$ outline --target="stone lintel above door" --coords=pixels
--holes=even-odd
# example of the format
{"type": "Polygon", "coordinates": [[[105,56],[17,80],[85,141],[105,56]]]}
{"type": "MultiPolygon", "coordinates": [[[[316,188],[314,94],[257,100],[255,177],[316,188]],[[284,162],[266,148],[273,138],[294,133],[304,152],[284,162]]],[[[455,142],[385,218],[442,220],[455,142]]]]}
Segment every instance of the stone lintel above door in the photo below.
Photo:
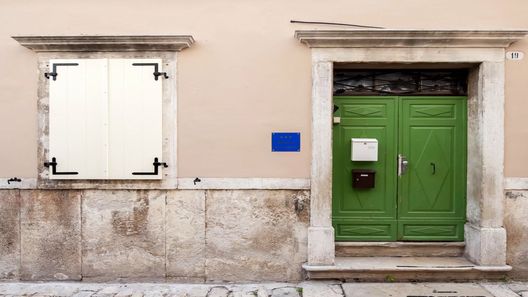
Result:
{"type": "Polygon", "coordinates": [[[430,47],[451,48],[455,47],[500,48],[508,47],[512,43],[522,38],[528,34],[528,30],[299,30],[295,32],[295,37],[301,42],[312,48],[374,48],[397,47],[430,47]]]}
{"type": "Polygon", "coordinates": [[[312,58],[312,149],[311,192],[311,214],[308,244],[308,265],[327,265],[331,267],[335,264],[334,246],[332,220],[332,90],[333,68],[335,63],[361,64],[362,69],[368,69],[370,64],[390,63],[402,65],[431,63],[432,68],[439,65],[444,67],[458,63],[466,64],[469,70],[468,95],[467,220],[465,229],[466,247],[465,256],[479,266],[491,266],[502,269],[506,266],[506,232],[503,226],[504,111],[504,57],[505,48],[528,35],[528,30],[374,30],[301,30],[294,32],[297,39],[311,48],[312,58]]]}

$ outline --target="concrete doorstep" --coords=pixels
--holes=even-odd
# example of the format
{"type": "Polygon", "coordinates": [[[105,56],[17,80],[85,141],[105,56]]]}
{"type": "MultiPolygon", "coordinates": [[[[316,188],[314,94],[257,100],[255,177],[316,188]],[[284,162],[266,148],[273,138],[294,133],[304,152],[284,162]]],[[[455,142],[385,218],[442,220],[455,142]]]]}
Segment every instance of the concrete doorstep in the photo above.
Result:
{"type": "Polygon", "coordinates": [[[158,296],[189,297],[528,297],[528,283],[517,282],[499,283],[344,283],[337,281],[308,281],[299,283],[218,284],[179,284],[157,283],[95,283],[73,282],[6,282],[0,283],[0,296],[30,296],[34,297],[47,296],[102,297],[143,297],[158,296]]]}

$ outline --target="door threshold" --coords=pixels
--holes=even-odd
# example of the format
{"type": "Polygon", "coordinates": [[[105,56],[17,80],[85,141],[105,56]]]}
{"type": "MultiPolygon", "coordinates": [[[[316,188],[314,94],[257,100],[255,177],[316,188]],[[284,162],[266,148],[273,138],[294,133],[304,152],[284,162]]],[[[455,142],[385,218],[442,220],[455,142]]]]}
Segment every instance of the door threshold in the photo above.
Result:
{"type": "Polygon", "coordinates": [[[377,280],[389,280],[393,281],[416,280],[466,280],[483,278],[488,279],[497,279],[503,277],[505,273],[511,270],[511,266],[506,265],[498,266],[483,266],[477,265],[462,257],[336,257],[334,265],[312,265],[304,264],[303,267],[307,273],[310,279],[349,279],[370,281],[377,280]]]}
{"type": "Polygon", "coordinates": [[[335,242],[335,252],[337,257],[388,257],[392,256],[403,257],[458,257],[464,255],[465,246],[465,242],[335,242]]]}

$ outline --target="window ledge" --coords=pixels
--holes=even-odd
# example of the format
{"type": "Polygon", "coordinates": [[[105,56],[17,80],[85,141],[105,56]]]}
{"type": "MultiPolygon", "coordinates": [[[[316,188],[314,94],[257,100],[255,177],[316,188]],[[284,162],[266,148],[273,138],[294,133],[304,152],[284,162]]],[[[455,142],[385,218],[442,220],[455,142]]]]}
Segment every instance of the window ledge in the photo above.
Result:
{"type": "Polygon", "coordinates": [[[299,30],[295,32],[295,37],[301,42],[312,48],[357,48],[410,47],[414,48],[421,47],[438,47],[442,48],[451,47],[503,48],[507,47],[512,43],[524,38],[528,34],[528,30],[299,30]]]}
{"type": "Polygon", "coordinates": [[[141,51],[180,51],[191,46],[194,42],[194,38],[189,35],[149,35],[141,36],[137,35],[131,36],[105,36],[99,35],[95,36],[82,35],[78,36],[11,36],[23,46],[35,52],[82,52],[141,51]]]}

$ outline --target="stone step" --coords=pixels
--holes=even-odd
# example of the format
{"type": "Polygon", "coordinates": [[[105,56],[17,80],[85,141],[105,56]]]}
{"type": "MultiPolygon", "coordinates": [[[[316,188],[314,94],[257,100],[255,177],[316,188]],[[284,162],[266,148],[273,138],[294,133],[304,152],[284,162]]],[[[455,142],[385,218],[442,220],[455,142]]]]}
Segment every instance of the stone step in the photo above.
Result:
{"type": "Polygon", "coordinates": [[[445,296],[460,297],[464,296],[483,297],[505,296],[503,295],[493,295],[480,285],[475,283],[455,283],[449,282],[451,283],[346,283],[342,285],[347,297],[387,297],[385,296],[398,297],[418,296],[427,297],[445,296]]]}
{"type": "Polygon", "coordinates": [[[465,243],[463,242],[335,242],[335,252],[337,257],[388,257],[392,256],[399,257],[458,257],[464,255],[465,243]]]}
{"type": "Polygon", "coordinates": [[[474,264],[463,257],[336,257],[334,265],[312,265],[304,264],[303,267],[307,273],[308,278],[313,279],[340,279],[358,281],[411,281],[415,280],[426,281],[453,281],[481,279],[499,279],[505,277],[506,273],[511,270],[511,266],[506,265],[502,266],[480,266],[474,264]]]}

